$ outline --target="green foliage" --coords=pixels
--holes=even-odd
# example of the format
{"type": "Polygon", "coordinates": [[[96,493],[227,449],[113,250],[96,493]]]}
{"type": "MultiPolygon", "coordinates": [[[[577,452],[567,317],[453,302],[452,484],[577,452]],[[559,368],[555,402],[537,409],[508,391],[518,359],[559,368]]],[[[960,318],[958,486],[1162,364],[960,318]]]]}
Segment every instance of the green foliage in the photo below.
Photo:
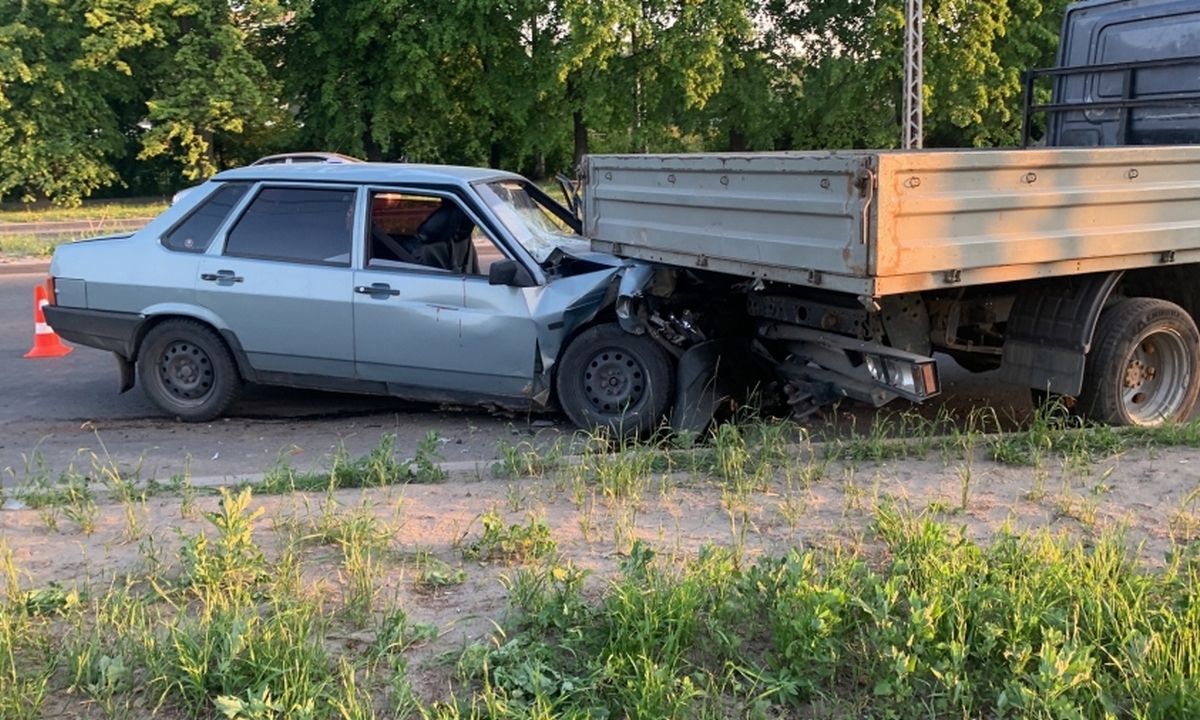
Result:
{"type": "Polygon", "coordinates": [[[577,607],[578,592],[552,580],[554,565],[525,572],[512,586],[526,629],[490,649],[467,653],[468,670],[486,679],[486,693],[511,708],[553,705],[563,714],[595,712],[596,707],[629,717],[725,716],[735,707],[787,715],[814,702],[852,708],[872,717],[905,718],[994,716],[1027,718],[1104,717],[1124,712],[1137,717],[1167,717],[1194,709],[1186,667],[1200,660],[1195,605],[1186,599],[1199,578],[1195,561],[1177,561],[1161,573],[1146,572],[1129,559],[1122,536],[1108,532],[1087,547],[1046,535],[1004,535],[989,549],[967,542],[956,529],[882,510],[875,527],[890,560],[876,570],[859,554],[792,552],[739,571],[729,551],[708,552],[678,568],[663,564],[645,545],[635,544],[619,578],[595,607],[557,614],[555,607],[577,607]],[[715,707],[712,693],[730,693],[715,707]]]}
{"type": "Polygon", "coordinates": [[[430,431],[420,440],[414,457],[409,461],[397,460],[394,447],[396,436],[389,433],[381,434],[379,444],[363,456],[352,458],[344,445],[339,445],[328,459],[329,470],[299,471],[291,465],[291,458],[296,449],[290,446],[281,450],[274,465],[254,487],[259,493],[274,494],[296,491],[333,490],[351,488],[379,487],[411,481],[433,483],[448,478],[448,472],[439,464],[445,460],[440,452],[441,440],[436,431],[430,431]]]}
{"type": "Polygon", "coordinates": [[[211,176],[218,168],[223,139],[253,135],[287,120],[278,106],[279,91],[261,53],[266,31],[283,20],[286,10],[277,0],[252,0],[232,6],[223,0],[164,0],[133,3],[126,0],[91,0],[84,16],[90,34],[82,41],[85,53],[80,63],[87,67],[113,70],[137,82],[140,122],[149,127],[140,134],[139,158],[146,159],[168,154],[180,163],[184,177],[193,181],[211,176]]]}
{"type": "MultiPolygon", "coordinates": [[[[221,581],[204,586],[168,583],[155,566],[120,581],[107,577],[84,589],[50,585],[30,592],[2,538],[0,553],[6,600],[0,607],[0,713],[21,719],[77,709],[105,717],[168,716],[247,718],[322,718],[390,716],[526,718],[541,717],[714,718],[734,717],[1023,718],[1190,718],[1200,712],[1194,668],[1200,665],[1200,555],[1183,545],[1153,568],[1134,561],[1120,531],[1104,530],[1082,542],[1043,532],[1019,535],[1001,531],[987,546],[968,540],[961,529],[882,507],[864,544],[820,550],[794,549],[747,565],[734,549],[704,547],[693,557],[679,558],[635,541],[612,577],[599,579],[555,554],[553,547],[506,579],[511,616],[494,635],[464,647],[456,665],[468,684],[455,683],[449,703],[426,704],[405,684],[410,650],[438,637],[438,627],[416,622],[396,603],[374,611],[367,602],[347,624],[342,604],[326,604],[322,578],[309,586],[300,581],[304,542],[269,558],[256,549],[249,492],[225,494],[220,510],[206,515],[215,532],[202,557],[185,543],[180,556],[186,578],[204,577],[196,568],[225,566],[221,581]]],[[[529,547],[545,535],[536,522],[505,527],[498,517],[486,522],[479,549],[529,547]]],[[[355,511],[328,540],[373,550],[379,537],[355,511]]]]}
{"type": "MultiPolygon", "coordinates": [[[[15,194],[67,204],[114,186],[155,193],[281,149],[321,148],[373,159],[499,165],[541,178],[572,167],[588,151],[615,152],[890,147],[898,144],[904,25],[903,0],[834,0],[809,4],[746,0],[609,0],[421,3],[410,0],[253,0],[232,5],[221,0],[31,0],[0,7],[0,196],[15,194]]],[[[930,146],[1010,145],[1019,135],[1020,70],[1053,62],[1064,0],[934,0],[925,3],[925,139],[930,146]]]]}
{"type": "Polygon", "coordinates": [[[119,181],[110,162],[125,152],[125,138],[117,111],[107,102],[108,96],[119,96],[131,90],[126,79],[108,69],[89,67],[83,60],[82,46],[89,34],[80,19],[87,8],[87,0],[33,0],[0,5],[0,197],[17,191],[26,201],[46,196],[69,206],[97,189],[119,181]]]}
{"type": "MultiPolygon", "coordinates": [[[[1065,0],[980,2],[976,0],[936,0],[924,2],[925,133],[928,146],[958,147],[1012,145],[1019,139],[1021,90],[1018,73],[1025,68],[1052,65],[1065,0]]],[[[792,147],[807,148],[893,147],[898,146],[903,78],[904,0],[835,0],[831,2],[794,5],[778,19],[782,27],[792,38],[805,38],[804,50],[791,59],[797,78],[792,147]]]]}
{"type": "Polygon", "coordinates": [[[251,492],[247,487],[235,494],[221,487],[221,500],[218,512],[205,512],[202,516],[216,528],[216,538],[211,540],[207,535],[183,535],[181,552],[186,580],[200,589],[213,588],[224,590],[251,587],[264,578],[265,561],[261,550],[253,539],[254,523],[264,512],[263,507],[250,511],[251,492]]]}
{"type": "Polygon", "coordinates": [[[503,520],[495,510],[490,510],[481,516],[482,531],[479,537],[462,548],[464,557],[472,559],[493,560],[516,563],[545,556],[556,550],[556,544],[551,536],[549,528],[544,522],[531,518],[528,524],[523,525],[514,523],[506,526],[503,520]]]}
{"type": "Polygon", "coordinates": [[[167,186],[207,177],[221,167],[241,164],[289,139],[293,123],[281,105],[278,84],[264,60],[267,31],[285,18],[285,8],[275,0],[254,0],[232,7],[222,0],[34,0],[0,6],[0,197],[17,192],[25,201],[41,198],[71,206],[100,189],[128,182],[141,172],[129,166],[128,159],[172,158],[183,177],[165,178],[167,186]]]}
{"type": "Polygon", "coordinates": [[[418,441],[418,447],[412,463],[412,475],[417,482],[433,483],[445,480],[450,475],[440,464],[446,460],[440,451],[441,439],[437,431],[430,430],[422,440],[418,441]]]}

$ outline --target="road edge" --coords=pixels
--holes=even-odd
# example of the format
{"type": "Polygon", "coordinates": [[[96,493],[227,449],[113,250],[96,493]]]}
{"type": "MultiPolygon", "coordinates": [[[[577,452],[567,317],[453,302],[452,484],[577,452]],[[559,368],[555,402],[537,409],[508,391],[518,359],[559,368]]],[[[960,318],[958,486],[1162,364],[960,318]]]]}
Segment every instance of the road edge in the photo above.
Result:
{"type": "Polygon", "coordinates": [[[20,260],[13,261],[0,261],[0,275],[32,275],[36,274],[45,275],[48,273],[50,263],[49,260],[36,260],[32,261],[20,260]]]}

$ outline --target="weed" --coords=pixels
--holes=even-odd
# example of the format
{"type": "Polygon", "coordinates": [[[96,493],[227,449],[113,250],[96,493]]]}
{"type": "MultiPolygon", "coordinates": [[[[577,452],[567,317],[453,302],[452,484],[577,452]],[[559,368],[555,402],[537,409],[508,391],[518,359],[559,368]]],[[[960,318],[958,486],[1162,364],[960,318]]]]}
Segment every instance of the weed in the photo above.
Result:
{"type": "Polygon", "coordinates": [[[374,660],[389,655],[397,655],[415,645],[436,639],[439,633],[437,626],[427,623],[413,623],[406,612],[401,608],[393,606],[382,615],[375,632],[375,642],[369,647],[369,654],[374,660]]]}
{"type": "Polygon", "coordinates": [[[205,512],[202,516],[216,528],[216,538],[212,541],[205,535],[188,535],[180,533],[182,542],[181,555],[185,576],[189,583],[199,588],[210,588],[222,591],[249,587],[265,579],[265,558],[253,539],[254,523],[265,512],[262,507],[250,512],[251,492],[247,487],[235,495],[223,487],[218,512],[205,512]]]}
{"type": "Polygon", "coordinates": [[[467,572],[461,567],[456,568],[426,552],[417,553],[416,563],[416,573],[414,581],[414,588],[420,591],[431,591],[447,587],[461,585],[467,580],[467,572]]]}
{"type": "Polygon", "coordinates": [[[973,408],[967,416],[965,429],[955,428],[952,442],[961,453],[963,464],[958,469],[960,480],[960,501],[959,512],[965,512],[968,507],[970,488],[973,480],[976,449],[982,436],[981,427],[984,423],[984,417],[989,414],[994,421],[996,416],[990,408],[982,411],[973,408]]]}
{"type": "Polygon", "coordinates": [[[1200,538],[1200,481],[1192,490],[1180,500],[1179,507],[1168,515],[1168,527],[1175,542],[1179,544],[1185,544],[1200,538]]]}
{"type": "Polygon", "coordinates": [[[464,557],[469,559],[492,560],[499,560],[510,563],[518,563],[542,557],[556,550],[556,544],[550,534],[549,527],[543,522],[533,518],[525,525],[515,524],[505,525],[502,518],[493,510],[489,510],[480,517],[482,531],[479,538],[465,546],[462,551],[464,557]]]}
{"type": "Polygon", "coordinates": [[[431,431],[419,444],[416,458],[409,463],[396,460],[394,448],[396,436],[389,433],[381,434],[379,444],[362,457],[352,458],[344,443],[339,443],[328,458],[329,471],[300,472],[291,466],[291,457],[299,452],[294,446],[285,447],[279,454],[275,464],[254,487],[259,493],[276,494],[289,492],[383,487],[413,480],[421,482],[436,482],[446,478],[445,471],[437,464],[442,458],[436,453],[441,441],[435,431],[431,431]]]}
{"type": "Polygon", "coordinates": [[[554,555],[549,555],[540,563],[531,567],[518,569],[514,575],[501,578],[509,593],[509,605],[520,612],[522,620],[531,629],[565,631],[585,622],[590,611],[585,602],[582,592],[590,571],[578,568],[569,560],[563,560],[554,555]]]}
{"type": "Polygon", "coordinates": [[[945,410],[940,410],[937,418],[932,421],[926,419],[914,409],[897,414],[880,414],[872,419],[870,429],[865,435],[858,432],[857,423],[852,424],[848,437],[834,436],[826,442],[826,452],[828,457],[854,462],[868,461],[878,463],[891,459],[911,457],[924,458],[935,446],[935,439],[940,432],[957,425],[945,410]]]}
{"type": "Polygon", "coordinates": [[[530,440],[523,440],[515,444],[502,440],[496,445],[502,458],[491,466],[493,476],[514,479],[525,477],[541,477],[560,468],[564,463],[562,442],[556,441],[545,453],[539,451],[530,440]]]}
{"type": "Polygon", "coordinates": [[[440,451],[442,442],[438,432],[430,430],[423,439],[418,442],[418,448],[413,461],[415,468],[412,476],[417,482],[428,483],[434,483],[444,481],[450,474],[440,465],[446,460],[440,451]]]}
{"type": "Polygon", "coordinates": [[[48,531],[56,531],[58,527],[58,517],[64,517],[73,522],[86,534],[90,535],[95,529],[98,511],[95,495],[90,486],[88,478],[70,468],[52,480],[41,454],[35,453],[32,459],[27,458],[25,480],[16,490],[16,497],[28,506],[37,510],[48,531]]]}
{"type": "Polygon", "coordinates": [[[344,586],[343,593],[343,605],[348,616],[356,623],[362,624],[372,615],[374,604],[378,591],[382,568],[378,555],[371,546],[352,542],[342,544],[343,559],[341,571],[344,586]]]}
{"type": "Polygon", "coordinates": [[[586,450],[581,458],[580,468],[591,475],[599,487],[603,497],[612,500],[628,498],[636,502],[642,498],[648,487],[658,459],[658,448],[654,445],[640,443],[634,440],[624,439],[611,446],[604,435],[596,435],[589,439],[586,450]]]}

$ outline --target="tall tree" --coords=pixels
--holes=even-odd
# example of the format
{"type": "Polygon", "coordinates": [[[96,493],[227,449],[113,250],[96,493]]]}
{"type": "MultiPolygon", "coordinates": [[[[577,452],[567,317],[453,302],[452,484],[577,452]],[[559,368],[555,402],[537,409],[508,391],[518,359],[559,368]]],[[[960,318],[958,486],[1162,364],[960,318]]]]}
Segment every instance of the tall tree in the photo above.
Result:
{"type": "Polygon", "coordinates": [[[85,67],[111,68],[131,76],[144,94],[145,114],[141,158],[169,155],[181,162],[185,176],[194,180],[213,174],[219,167],[218,148],[221,136],[233,137],[257,133],[287,120],[281,108],[279,88],[264,61],[260,39],[262,31],[284,20],[285,9],[278,0],[152,0],[90,0],[90,8],[83,14],[89,34],[83,41],[85,67]]]}
{"type": "Polygon", "coordinates": [[[776,149],[781,139],[779,131],[784,99],[794,92],[794,79],[790,69],[789,45],[780,35],[764,0],[745,0],[747,17],[751,24],[744,33],[726,35],[722,52],[724,66],[720,90],[706,102],[703,112],[690,113],[692,122],[698,123],[693,132],[708,133],[707,149],[740,152],[776,149]]]}
{"type": "Polygon", "coordinates": [[[78,19],[87,6],[85,0],[27,0],[0,4],[0,197],[19,190],[26,201],[44,197],[68,204],[119,180],[110,163],[126,149],[126,137],[107,98],[129,95],[135,89],[116,73],[82,63],[81,44],[88,33],[78,19]]]}
{"type": "MultiPolygon", "coordinates": [[[[828,0],[822,3],[774,2],[780,24],[800,49],[797,65],[803,76],[800,94],[793,98],[792,144],[799,147],[893,147],[899,144],[900,104],[903,76],[904,0],[828,0]]],[[[925,128],[927,145],[968,146],[1011,144],[1019,135],[1019,121],[1014,121],[1021,91],[1018,73],[1030,63],[1051,60],[1058,35],[1046,30],[1060,21],[1063,2],[1054,0],[1045,5],[1034,0],[925,0],[924,11],[925,128]]]]}
{"type": "Polygon", "coordinates": [[[695,138],[684,137],[680,132],[690,114],[699,112],[720,88],[727,65],[726,56],[731,46],[726,39],[743,37],[750,29],[744,0],[623,0],[618,29],[621,46],[609,62],[610,71],[601,88],[613,111],[606,128],[614,149],[637,152],[693,149],[695,138]]]}

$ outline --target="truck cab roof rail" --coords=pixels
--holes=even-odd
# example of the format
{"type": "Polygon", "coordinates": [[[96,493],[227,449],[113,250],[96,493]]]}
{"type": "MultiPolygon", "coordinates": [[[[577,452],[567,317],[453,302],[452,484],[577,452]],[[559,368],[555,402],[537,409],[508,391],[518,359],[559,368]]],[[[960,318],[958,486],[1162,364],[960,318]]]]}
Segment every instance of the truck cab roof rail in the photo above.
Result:
{"type": "Polygon", "coordinates": [[[1176,83],[1172,91],[1162,92],[1161,74],[1174,72],[1180,75],[1200,71],[1200,54],[1155,60],[1120,62],[1028,70],[1022,74],[1024,90],[1024,114],[1022,130],[1022,147],[1029,147],[1032,139],[1032,118],[1040,112],[1047,115],[1046,146],[1138,145],[1153,144],[1200,144],[1200,88],[1181,88],[1176,83]],[[1054,78],[1053,103],[1033,103],[1036,80],[1045,77],[1054,78]],[[1150,116],[1136,111],[1173,110],[1173,113],[1160,113],[1150,116]],[[1153,132],[1139,132],[1139,125],[1154,125],[1153,132]],[[1070,133],[1080,126],[1089,126],[1085,132],[1070,133]],[[1150,73],[1159,73],[1159,78],[1152,78],[1150,73]]]}

